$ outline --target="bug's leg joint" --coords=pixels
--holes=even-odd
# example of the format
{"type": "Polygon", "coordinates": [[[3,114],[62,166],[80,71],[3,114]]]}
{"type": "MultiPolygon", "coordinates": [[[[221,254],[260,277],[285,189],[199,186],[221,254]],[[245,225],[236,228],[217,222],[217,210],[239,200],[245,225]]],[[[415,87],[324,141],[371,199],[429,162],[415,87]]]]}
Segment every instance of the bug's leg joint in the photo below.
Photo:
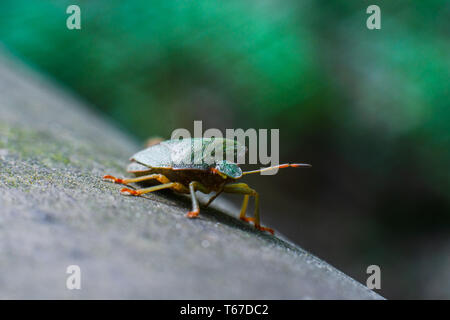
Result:
{"type": "Polygon", "coordinates": [[[274,230],[270,228],[266,227],[264,227],[258,224],[259,225],[255,224],[255,228],[261,231],[266,231],[272,234],[273,236],[274,234],[274,230]]]}
{"type": "Polygon", "coordinates": [[[196,211],[189,211],[186,215],[187,218],[197,218],[199,214],[199,210],[194,210],[196,211]]]}
{"type": "Polygon", "coordinates": [[[123,179],[117,178],[113,176],[109,175],[105,175],[104,177],[103,175],[103,180],[108,181],[119,184],[123,184],[124,183],[123,179]]]}
{"type": "Polygon", "coordinates": [[[199,190],[205,193],[209,193],[210,190],[206,187],[200,183],[196,181],[194,181],[189,184],[189,191],[191,196],[192,204],[192,211],[189,211],[186,215],[186,217],[190,218],[194,218],[198,217],[200,210],[197,198],[196,199],[195,192],[197,190],[199,190]]]}
{"type": "Polygon", "coordinates": [[[243,201],[239,218],[244,221],[249,222],[253,222],[256,229],[269,232],[274,235],[274,230],[270,228],[260,226],[259,203],[259,194],[254,190],[250,188],[247,184],[243,183],[236,183],[238,184],[233,184],[225,186],[225,192],[243,194],[244,196],[244,201],[243,201]],[[254,198],[255,202],[254,215],[253,217],[247,217],[246,212],[250,196],[254,198]]]}
{"type": "Polygon", "coordinates": [[[140,195],[140,192],[138,190],[134,190],[129,188],[122,188],[120,191],[121,194],[124,195],[136,196],[140,195]]]}
{"type": "Polygon", "coordinates": [[[240,217],[240,220],[244,221],[248,223],[253,222],[253,223],[255,222],[255,218],[251,217],[243,216],[245,217],[240,217]]]}

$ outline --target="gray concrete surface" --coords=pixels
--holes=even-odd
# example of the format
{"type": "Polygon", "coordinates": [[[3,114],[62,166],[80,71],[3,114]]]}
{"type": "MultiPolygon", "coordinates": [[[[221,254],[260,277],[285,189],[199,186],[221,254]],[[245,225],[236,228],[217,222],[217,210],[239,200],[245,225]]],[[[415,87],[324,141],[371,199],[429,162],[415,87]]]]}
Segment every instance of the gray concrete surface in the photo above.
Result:
{"type": "Polygon", "coordinates": [[[119,194],[120,186],[102,181],[101,177],[106,173],[123,176],[128,157],[140,148],[138,144],[89,110],[79,99],[61,89],[50,80],[31,71],[9,58],[1,56],[0,65],[0,298],[117,299],[123,298],[148,299],[341,299],[377,299],[381,297],[339,271],[288,241],[259,232],[236,219],[237,209],[223,201],[217,207],[202,211],[199,219],[189,220],[184,216],[191,205],[186,198],[167,191],[151,194],[144,198],[126,197],[119,194]],[[74,264],[81,267],[81,290],[67,290],[66,285],[66,267],[74,264]]]}

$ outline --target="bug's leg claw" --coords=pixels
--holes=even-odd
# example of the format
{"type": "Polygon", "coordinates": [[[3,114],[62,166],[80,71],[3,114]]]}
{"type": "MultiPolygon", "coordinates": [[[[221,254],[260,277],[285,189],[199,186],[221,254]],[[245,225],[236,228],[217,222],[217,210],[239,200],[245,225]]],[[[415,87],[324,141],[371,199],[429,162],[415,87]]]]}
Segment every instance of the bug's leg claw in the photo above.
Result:
{"type": "MultiPolygon", "coordinates": [[[[264,227],[260,225],[254,224],[255,228],[262,231],[266,231],[274,235],[274,230],[270,228],[264,227]]],[[[245,217],[240,217],[240,220],[250,223],[251,222],[255,223],[255,218],[251,217],[247,217],[243,216],[245,217]]]]}
{"type": "Polygon", "coordinates": [[[187,218],[197,218],[199,214],[199,210],[195,211],[189,211],[186,215],[187,218]]]}
{"type": "Polygon", "coordinates": [[[261,226],[262,225],[255,225],[255,228],[261,231],[266,231],[272,234],[273,236],[274,234],[274,230],[270,228],[261,226]]]}
{"type": "Polygon", "coordinates": [[[135,190],[127,188],[122,188],[120,191],[120,193],[124,195],[137,196],[141,194],[138,190],[135,190]]]}
{"type": "Polygon", "coordinates": [[[255,220],[255,219],[251,217],[240,217],[240,220],[244,221],[248,223],[256,221],[255,220]]]}
{"type": "Polygon", "coordinates": [[[123,179],[120,179],[110,175],[105,175],[104,177],[103,175],[103,180],[110,181],[114,183],[121,184],[123,184],[123,179]]]}

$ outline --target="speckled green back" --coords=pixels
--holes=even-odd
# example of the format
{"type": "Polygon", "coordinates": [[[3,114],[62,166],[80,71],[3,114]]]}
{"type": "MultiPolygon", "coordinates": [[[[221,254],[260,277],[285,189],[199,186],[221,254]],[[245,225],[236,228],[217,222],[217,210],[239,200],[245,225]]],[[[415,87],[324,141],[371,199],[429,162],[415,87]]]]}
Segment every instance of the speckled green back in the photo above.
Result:
{"type": "Polygon", "coordinates": [[[168,140],[152,146],[137,153],[130,158],[131,163],[128,168],[128,171],[144,171],[150,168],[196,169],[199,170],[207,170],[219,164],[218,170],[231,177],[243,174],[238,165],[230,161],[221,161],[226,158],[227,154],[232,154],[234,158],[246,153],[246,147],[234,140],[219,138],[190,138],[192,139],[172,140],[168,140]],[[222,154],[215,154],[219,150],[222,154]]]}

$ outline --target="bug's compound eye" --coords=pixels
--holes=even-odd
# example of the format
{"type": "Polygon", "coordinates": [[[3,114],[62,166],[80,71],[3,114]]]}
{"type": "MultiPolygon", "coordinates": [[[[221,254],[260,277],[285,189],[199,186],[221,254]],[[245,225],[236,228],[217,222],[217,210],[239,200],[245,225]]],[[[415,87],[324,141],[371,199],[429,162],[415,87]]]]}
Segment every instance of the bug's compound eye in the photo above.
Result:
{"type": "Polygon", "coordinates": [[[240,167],[237,164],[224,160],[217,163],[215,169],[224,179],[228,177],[236,179],[241,177],[242,175],[242,171],[240,167]]]}

